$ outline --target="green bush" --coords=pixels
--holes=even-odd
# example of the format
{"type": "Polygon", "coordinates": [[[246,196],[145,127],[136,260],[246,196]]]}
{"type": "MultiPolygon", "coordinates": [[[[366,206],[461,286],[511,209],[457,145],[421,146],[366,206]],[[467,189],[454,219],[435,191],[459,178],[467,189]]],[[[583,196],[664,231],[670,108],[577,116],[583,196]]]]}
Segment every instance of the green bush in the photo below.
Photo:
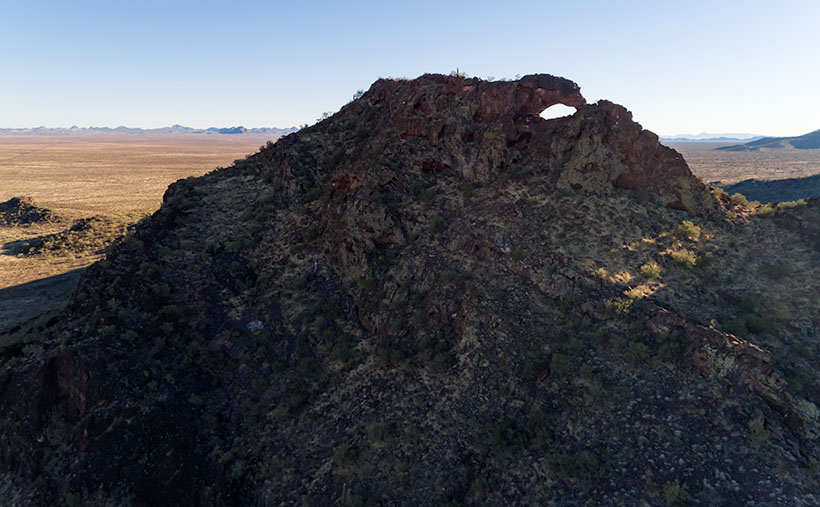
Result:
{"type": "Polygon", "coordinates": [[[688,220],[684,220],[678,227],[676,230],[676,233],[679,238],[683,240],[698,241],[700,237],[702,232],[701,227],[688,220]]]}
{"type": "Polygon", "coordinates": [[[611,298],[604,301],[604,307],[611,315],[626,315],[630,313],[633,299],[626,297],[621,297],[619,298],[611,298]]]}
{"type": "Polygon", "coordinates": [[[444,218],[439,215],[435,215],[430,221],[429,226],[430,233],[434,235],[438,235],[442,233],[446,225],[444,218]]]}
{"type": "Polygon", "coordinates": [[[642,343],[638,342],[633,342],[628,346],[627,350],[627,354],[630,359],[634,362],[638,363],[643,361],[649,357],[649,350],[648,346],[642,343]]]}
{"type": "Polygon", "coordinates": [[[649,280],[657,278],[660,276],[660,268],[658,264],[654,262],[643,264],[640,268],[640,275],[645,279],[649,280]]]}
{"type": "Polygon", "coordinates": [[[706,253],[697,257],[696,262],[696,267],[703,269],[707,269],[713,266],[717,260],[716,256],[711,252],[706,252],[706,253]]]}
{"type": "Polygon", "coordinates": [[[369,425],[367,430],[369,438],[373,444],[378,444],[393,437],[395,433],[395,427],[392,423],[384,422],[377,422],[369,425]]]}
{"type": "Polygon", "coordinates": [[[557,353],[553,354],[550,360],[550,371],[556,375],[564,375],[567,371],[569,367],[569,358],[562,354],[557,353]]]}
{"type": "Polygon", "coordinates": [[[755,210],[755,215],[760,217],[765,218],[773,217],[777,212],[777,208],[770,203],[767,204],[760,207],[755,210]]]}
{"type": "Polygon", "coordinates": [[[671,252],[668,256],[675,262],[686,267],[694,267],[697,262],[697,256],[693,251],[685,249],[683,249],[671,252]]]}
{"type": "Polygon", "coordinates": [[[598,459],[589,451],[585,450],[575,454],[565,453],[554,454],[548,458],[548,463],[551,469],[556,475],[570,478],[593,479],[602,475],[600,468],[598,459]]]}
{"type": "Polygon", "coordinates": [[[679,360],[682,356],[682,349],[680,343],[672,341],[670,341],[662,344],[658,349],[657,356],[662,360],[671,362],[679,360]]]}
{"type": "Polygon", "coordinates": [[[738,206],[744,206],[748,205],[748,202],[747,198],[743,195],[739,193],[735,193],[730,196],[731,201],[733,205],[738,206]]]}
{"type": "Polygon", "coordinates": [[[334,463],[339,466],[345,467],[353,464],[359,459],[358,451],[347,443],[343,441],[335,450],[332,458],[334,463]]]}
{"type": "Polygon", "coordinates": [[[681,485],[678,479],[674,481],[668,481],[664,483],[661,489],[661,494],[666,505],[673,506],[679,506],[687,504],[690,497],[686,485],[681,485]]]}

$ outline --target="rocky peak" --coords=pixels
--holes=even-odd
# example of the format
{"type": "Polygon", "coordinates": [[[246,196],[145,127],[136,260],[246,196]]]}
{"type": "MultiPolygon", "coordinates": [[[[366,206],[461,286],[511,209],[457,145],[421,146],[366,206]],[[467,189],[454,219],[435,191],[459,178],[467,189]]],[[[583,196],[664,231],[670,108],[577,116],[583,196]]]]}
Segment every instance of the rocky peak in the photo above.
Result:
{"type": "Polygon", "coordinates": [[[487,184],[515,168],[524,167],[535,176],[546,176],[551,187],[608,194],[619,188],[645,191],[670,207],[700,214],[711,212],[719,206],[706,187],[694,177],[680,153],[660,144],[658,136],[633,121],[631,113],[622,106],[604,100],[588,105],[577,84],[566,79],[545,74],[524,76],[521,80],[491,82],[459,76],[426,75],[414,80],[380,79],[360,98],[322,124],[330,131],[345,125],[357,124],[359,134],[371,149],[388,149],[379,155],[390,155],[409,143],[413,151],[399,156],[406,170],[428,173],[455,172],[474,183],[487,184]],[[545,120],[538,115],[555,103],[575,107],[576,113],[567,117],[545,120]]]}
{"type": "Polygon", "coordinates": [[[427,110],[425,97],[434,91],[437,97],[437,109],[442,110],[448,98],[469,102],[477,106],[475,113],[476,118],[489,121],[526,115],[538,115],[552,105],[561,104],[573,107],[579,107],[587,104],[577,84],[567,79],[546,74],[528,75],[517,81],[501,81],[489,82],[474,78],[470,79],[459,76],[432,75],[428,74],[412,81],[412,86],[402,86],[406,81],[381,79],[374,83],[368,94],[370,100],[374,103],[385,101],[408,103],[416,110],[427,110]]]}

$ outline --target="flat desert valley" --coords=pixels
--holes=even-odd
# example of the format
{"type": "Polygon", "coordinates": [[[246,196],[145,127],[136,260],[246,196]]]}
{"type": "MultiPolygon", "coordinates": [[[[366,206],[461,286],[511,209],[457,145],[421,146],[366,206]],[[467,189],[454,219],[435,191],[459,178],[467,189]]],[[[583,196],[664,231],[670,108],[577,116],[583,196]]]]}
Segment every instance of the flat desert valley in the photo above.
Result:
{"type": "Polygon", "coordinates": [[[664,143],[683,154],[692,172],[706,183],[719,182],[723,185],[730,185],[747,179],[774,180],[812,176],[820,173],[820,149],[771,149],[756,151],[716,151],[715,148],[739,143],[721,143],[691,142],[689,143],[664,143]]]}

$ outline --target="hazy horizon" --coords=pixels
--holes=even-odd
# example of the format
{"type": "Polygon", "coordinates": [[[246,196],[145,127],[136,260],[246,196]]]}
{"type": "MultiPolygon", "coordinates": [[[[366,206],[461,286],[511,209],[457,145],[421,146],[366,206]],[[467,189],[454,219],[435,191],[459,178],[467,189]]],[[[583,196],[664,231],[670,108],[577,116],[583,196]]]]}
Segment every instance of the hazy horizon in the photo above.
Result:
{"type": "Polygon", "coordinates": [[[286,128],[315,122],[325,112],[334,112],[380,77],[415,77],[428,72],[447,74],[457,69],[472,76],[501,79],[534,73],[549,73],[575,80],[590,103],[603,98],[624,105],[645,128],[665,136],[688,132],[753,132],[769,136],[797,136],[819,129],[820,99],[814,88],[820,80],[820,68],[810,63],[820,46],[820,34],[813,25],[820,16],[820,5],[787,0],[775,9],[765,2],[691,2],[684,5],[630,2],[615,8],[609,3],[555,4],[524,2],[511,9],[490,2],[408,4],[351,2],[340,5],[329,2],[276,3],[249,1],[228,5],[217,2],[144,2],[130,4],[90,1],[77,4],[17,2],[5,6],[0,25],[0,44],[9,49],[0,58],[7,79],[0,82],[0,122],[14,129],[44,126],[128,126],[156,128],[179,124],[199,128],[233,126],[286,128]]]}

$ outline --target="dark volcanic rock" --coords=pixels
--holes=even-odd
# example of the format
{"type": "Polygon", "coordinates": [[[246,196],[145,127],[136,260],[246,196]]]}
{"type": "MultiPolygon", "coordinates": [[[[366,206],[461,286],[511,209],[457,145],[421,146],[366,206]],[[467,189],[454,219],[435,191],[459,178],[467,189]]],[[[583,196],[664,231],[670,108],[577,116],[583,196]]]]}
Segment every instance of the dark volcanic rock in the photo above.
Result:
{"type": "Polygon", "coordinates": [[[0,204],[0,225],[9,226],[25,226],[34,224],[58,221],[59,219],[53,212],[47,209],[36,206],[31,197],[14,197],[7,201],[0,204]]]}
{"type": "Polygon", "coordinates": [[[382,80],[330,118],[282,139],[231,167],[175,183],[166,192],[161,209],[88,270],[62,315],[26,334],[3,338],[0,401],[4,497],[43,505],[66,502],[185,505],[360,504],[378,505],[603,503],[623,505],[696,502],[706,504],[809,503],[817,488],[818,387],[817,383],[818,271],[814,246],[797,238],[818,226],[808,211],[786,228],[787,213],[771,221],[738,221],[692,176],[682,158],[634,122],[626,109],[607,101],[587,105],[574,82],[544,74],[506,83],[427,74],[413,81],[382,80]],[[539,112],[557,102],[578,108],[570,117],[543,120],[539,112]],[[775,259],[790,268],[760,265],[775,259]],[[789,283],[798,266],[802,282],[789,283]]]}

